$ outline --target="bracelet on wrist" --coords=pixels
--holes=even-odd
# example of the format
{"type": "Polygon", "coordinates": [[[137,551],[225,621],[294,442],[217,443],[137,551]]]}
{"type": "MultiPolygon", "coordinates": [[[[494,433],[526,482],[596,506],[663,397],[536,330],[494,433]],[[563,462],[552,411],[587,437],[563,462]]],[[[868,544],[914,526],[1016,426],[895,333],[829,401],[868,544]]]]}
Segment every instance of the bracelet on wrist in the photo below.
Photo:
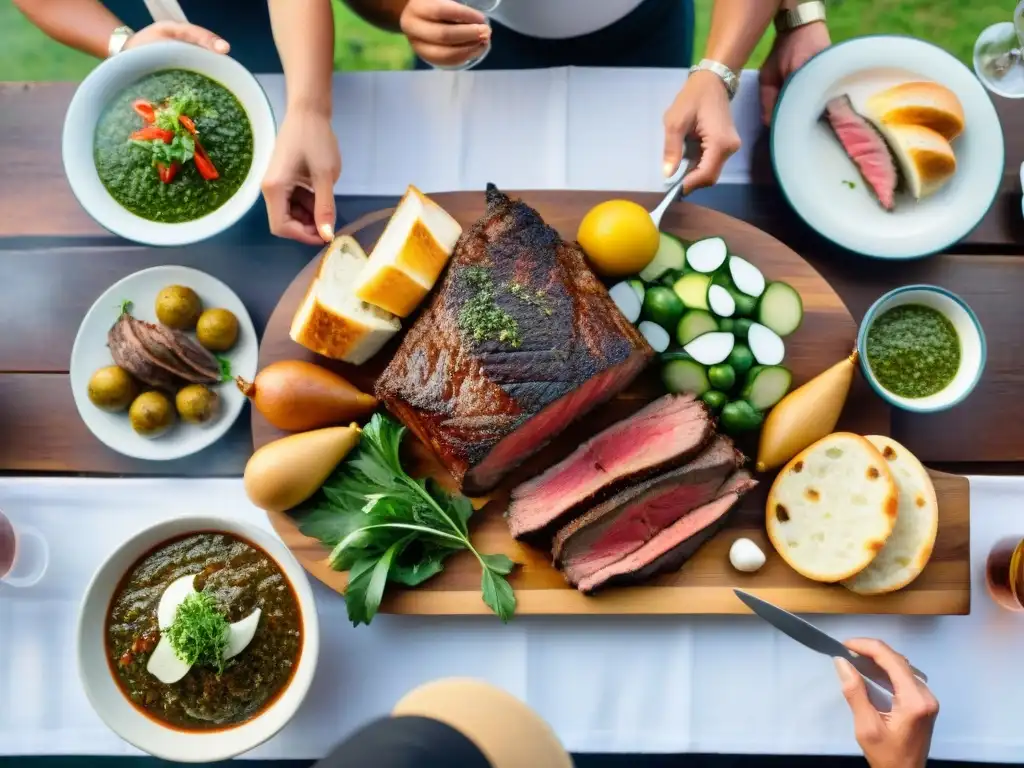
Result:
{"type": "Polygon", "coordinates": [[[691,74],[700,71],[706,71],[717,75],[722,82],[728,94],[729,99],[732,100],[735,96],[739,86],[739,78],[735,72],[727,66],[717,61],[705,58],[689,69],[691,74]]]}

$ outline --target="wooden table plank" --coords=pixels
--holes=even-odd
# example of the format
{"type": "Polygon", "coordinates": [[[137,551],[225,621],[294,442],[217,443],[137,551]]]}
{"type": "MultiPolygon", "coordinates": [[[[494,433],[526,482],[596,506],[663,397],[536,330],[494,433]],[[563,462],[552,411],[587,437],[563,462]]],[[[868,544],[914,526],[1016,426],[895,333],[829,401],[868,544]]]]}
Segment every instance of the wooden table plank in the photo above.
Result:
{"type": "MultiPolygon", "coordinates": [[[[0,237],[107,235],[78,205],[64,176],[60,150],[60,136],[65,112],[75,89],[75,83],[0,83],[0,157],[5,179],[18,179],[18,184],[0,184],[0,237]]],[[[697,193],[691,200],[742,218],[797,248],[820,241],[794,214],[775,187],[768,149],[767,133],[762,133],[753,150],[752,185],[728,185],[697,193]]],[[[1012,246],[1024,242],[1019,168],[1024,158],[1024,103],[992,96],[1006,136],[1006,166],[999,196],[983,222],[963,241],[973,246],[1012,246]]]]}

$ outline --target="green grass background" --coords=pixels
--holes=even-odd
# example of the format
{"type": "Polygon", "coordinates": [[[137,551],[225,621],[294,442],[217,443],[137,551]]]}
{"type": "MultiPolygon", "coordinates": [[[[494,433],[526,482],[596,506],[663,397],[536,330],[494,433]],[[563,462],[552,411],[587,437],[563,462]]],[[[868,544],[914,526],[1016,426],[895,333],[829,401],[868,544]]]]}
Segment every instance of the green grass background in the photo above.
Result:
{"type": "MultiPolygon", "coordinates": [[[[1014,0],[833,0],[829,6],[830,28],[835,41],[872,33],[892,33],[912,35],[937,43],[970,65],[974,41],[984,26],[1011,19],[1014,0]]],[[[92,58],[54,43],[32,26],[8,0],[0,0],[0,80],[80,80],[97,63],[92,58]]],[[[404,69],[411,65],[412,55],[403,37],[381,31],[363,22],[348,9],[341,0],[333,0],[337,33],[334,65],[340,70],[404,69]]],[[[696,0],[697,18],[695,36],[698,59],[707,33],[713,0],[696,0]]],[[[757,48],[748,65],[757,68],[771,46],[770,32],[757,48]]]]}

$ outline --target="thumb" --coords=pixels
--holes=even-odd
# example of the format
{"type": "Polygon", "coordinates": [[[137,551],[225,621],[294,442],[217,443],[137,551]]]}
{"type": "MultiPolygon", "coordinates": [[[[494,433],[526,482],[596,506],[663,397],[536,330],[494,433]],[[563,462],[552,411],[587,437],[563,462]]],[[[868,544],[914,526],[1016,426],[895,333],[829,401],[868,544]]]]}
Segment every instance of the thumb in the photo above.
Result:
{"type": "Polygon", "coordinates": [[[665,116],[664,125],[663,175],[668,178],[675,174],[682,160],[685,140],[693,125],[693,113],[688,109],[674,105],[665,116]]]}
{"type": "Polygon", "coordinates": [[[840,658],[833,658],[841,682],[843,694],[853,714],[855,722],[869,722],[880,717],[878,712],[869,700],[865,683],[861,676],[847,660],[840,658]]]}
{"type": "Polygon", "coordinates": [[[226,54],[230,49],[229,44],[213,32],[202,27],[189,23],[173,23],[167,29],[167,37],[196,45],[218,53],[226,54]]]}
{"type": "Polygon", "coordinates": [[[313,190],[315,199],[314,206],[314,221],[317,231],[326,243],[333,239],[336,220],[335,202],[333,193],[334,179],[330,174],[320,173],[313,180],[313,190]]]}

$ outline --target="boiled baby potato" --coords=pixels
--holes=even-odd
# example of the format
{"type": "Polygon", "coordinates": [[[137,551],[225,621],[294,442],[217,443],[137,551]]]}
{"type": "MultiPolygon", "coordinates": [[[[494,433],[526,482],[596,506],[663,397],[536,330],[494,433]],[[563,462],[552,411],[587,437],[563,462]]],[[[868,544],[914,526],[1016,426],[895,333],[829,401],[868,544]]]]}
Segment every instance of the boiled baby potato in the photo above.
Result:
{"type": "Polygon", "coordinates": [[[129,418],[133,430],[141,436],[148,438],[155,438],[161,436],[172,426],[175,416],[174,408],[170,401],[164,394],[154,391],[150,391],[141,394],[133,401],[129,409],[129,418]]]}
{"type": "Polygon", "coordinates": [[[217,414],[219,403],[219,396],[203,385],[194,384],[182,388],[176,395],[175,402],[177,413],[184,421],[194,424],[204,424],[212,420],[217,414]]]}
{"type": "Polygon", "coordinates": [[[115,365],[102,368],[96,371],[89,380],[88,387],[88,397],[94,405],[106,411],[117,412],[125,410],[137,395],[137,384],[126,371],[115,365]]]}
{"type": "Polygon", "coordinates": [[[190,330],[195,328],[202,312],[202,305],[200,299],[193,289],[179,285],[172,285],[163,288],[157,296],[155,308],[157,318],[163,325],[180,330],[190,330]]]}
{"type": "Polygon", "coordinates": [[[197,339],[202,346],[213,352],[225,352],[235,345],[238,337],[239,325],[236,316],[227,309],[217,308],[204,311],[199,318],[196,328],[197,339]]]}

